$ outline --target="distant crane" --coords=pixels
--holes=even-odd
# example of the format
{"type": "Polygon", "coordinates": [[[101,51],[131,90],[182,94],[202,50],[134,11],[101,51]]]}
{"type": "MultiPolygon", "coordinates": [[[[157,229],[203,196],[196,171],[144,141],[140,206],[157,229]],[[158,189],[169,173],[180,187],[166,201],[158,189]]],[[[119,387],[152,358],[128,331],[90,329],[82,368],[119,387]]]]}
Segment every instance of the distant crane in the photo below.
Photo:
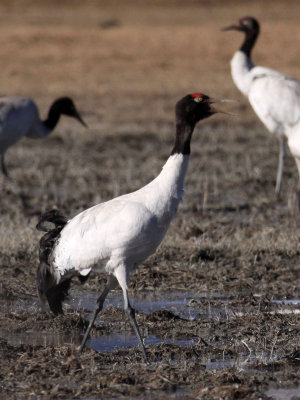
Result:
{"type": "Polygon", "coordinates": [[[71,99],[67,97],[58,98],[58,99],[54,101],[50,108],[47,119],[43,121],[40,119],[38,109],[34,101],[28,98],[14,97],[2,97],[0,100],[0,152],[2,172],[6,178],[9,178],[7,168],[5,164],[4,157],[7,150],[10,147],[20,140],[24,136],[31,138],[45,138],[54,130],[59,120],[61,115],[65,115],[76,118],[82,125],[86,126],[85,122],[84,122],[71,99]]]}
{"type": "Polygon", "coordinates": [[[85,279],[93,267],[106,271],[109,276],[105,288],[97,300],[93,315],[78,352],[82,351],[98,313],[102,310],[105,299],[109,292],[119,284],[123,292],[124,302],[124,310],[128,314],[146,362],[147,358],[145,347],[135,317],[135,311],[130,304],[128,296],[129,275],[134,270],[157,249],[164,237],[183,197],[184,189],[184,179],[187,171],[190,154],[190,143],[195,126],[197,122],[212,115],[217,112],[212,106],[213,100],[204,94],[197,93],[183,97],[176,105],[176,133],[174,147],[160,174],[147,185],[136,191],[97,205],[82,212],[69,221],[57,211],[53,210],[41,216],[37,229],[47,231],[40,241],[40,261],[37,272],[37,285],[42,308],[45,312],[47,301],[54,314],[62,313],[62,302],[66,296],[73,276],[85,279]],[[55,225],[55,229],[49,230],[44,224],[47,220],[55,225]]]}
{"type": "Polygon", "coordinates": [[[258,36],[260,31],[259,23],[254,17],[245,17],[240,19],[238,24],[223,28],[223,30],[237,30],[245,33],[245,38],[240,49],[236,51],[231,61],[231,69],[233,81],[241,92],[247,97],[255,112],[266,127],[271,133],[278,137],[280,144],[279,157],[275,191],[277,197],[280,193],[285,154],[285,144],[287,139],[289,148],[295,160],[300,176],[300,82],[281,73],[271,69],[254,65],[251,58],[251,52],[258,36]]]}

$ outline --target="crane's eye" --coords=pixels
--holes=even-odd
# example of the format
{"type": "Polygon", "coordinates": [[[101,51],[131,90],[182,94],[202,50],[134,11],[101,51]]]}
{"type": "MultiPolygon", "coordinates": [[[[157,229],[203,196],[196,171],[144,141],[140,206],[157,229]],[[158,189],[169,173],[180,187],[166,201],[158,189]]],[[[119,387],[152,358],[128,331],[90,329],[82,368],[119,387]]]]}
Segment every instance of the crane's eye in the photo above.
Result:
{"type": "Polygon", "coordinates": [[[195,102],[199,103],[205,100],[205,99],[209,99],[207,98],[209,97],[203,94],[198,92],[198,93],[191,94],[192,97],[195,102]]]}
{"type": "Polygon", "coordinates": [[[198,103],[202,102],[203,101],[203,97],[199,96],[200,97],[194,97],[194,101],[198,103]]]}

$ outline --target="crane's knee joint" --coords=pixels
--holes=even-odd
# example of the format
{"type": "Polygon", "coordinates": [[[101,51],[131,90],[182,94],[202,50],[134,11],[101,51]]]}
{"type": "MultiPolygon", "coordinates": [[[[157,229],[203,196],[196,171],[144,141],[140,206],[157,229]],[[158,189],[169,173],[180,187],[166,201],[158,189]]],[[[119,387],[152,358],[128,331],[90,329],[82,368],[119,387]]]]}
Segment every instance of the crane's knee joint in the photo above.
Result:
{"type": "Polygon", "coordinates": [[[130,306],[131,307],[126,308],[125,311],[129,316],[135,318],[135,309],[130,306]]]}

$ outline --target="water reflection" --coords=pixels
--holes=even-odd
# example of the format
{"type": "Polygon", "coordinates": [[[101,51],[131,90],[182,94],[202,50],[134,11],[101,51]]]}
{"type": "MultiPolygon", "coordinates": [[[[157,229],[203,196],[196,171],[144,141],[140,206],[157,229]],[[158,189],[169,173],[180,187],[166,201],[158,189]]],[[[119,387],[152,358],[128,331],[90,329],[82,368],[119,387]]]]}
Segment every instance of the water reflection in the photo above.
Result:
{"type": "MultiPolygon", "coordinates": [[[[131,347],[138,347],[138,342],[136,337],[133,333],[129,332],[120,333],[116,334],[113,333],[109,335],[102,335],[94,339],[90,339],[87,343],[88,347],[94,350],[102,353],[106,353],[115,351],[119,349],[131,347]]],[[[161,343],[174,344],[181,346],[190,346],[194,345],[194,340],[185,340],[163,339],[158,337],[154,335],[149,335],[144,339],[145,345],[153,345],[161,343]]]]}

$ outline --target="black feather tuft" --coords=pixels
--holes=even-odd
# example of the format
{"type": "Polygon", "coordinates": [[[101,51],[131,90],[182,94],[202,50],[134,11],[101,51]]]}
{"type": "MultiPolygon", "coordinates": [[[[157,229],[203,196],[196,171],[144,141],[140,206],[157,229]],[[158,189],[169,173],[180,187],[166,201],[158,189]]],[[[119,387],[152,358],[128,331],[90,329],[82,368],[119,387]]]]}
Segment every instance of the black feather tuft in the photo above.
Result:
{"type": "Polygon", "coordinates": [[[63,312],[62,307],[62,303],[67,296],[71,281],[71,279],[67,279],[61,282],[57,283],[51,266],[50,257],[55,244],[59,237],[61,231],[67,222],[67,218],[62,215],[58,210],[52,210],[42,214],[36,227],[39,230],[47,232],[40,240],[39,245],[39,260],[40,262],[37,271],[37,280],[38,292],[41,304],[42,310],[45,311],[47,301],[52,312],[56,315],[63,312]],[[45,222],[49,222],[55,225],[55,229],[48,229],[44,224],[45,222]]]}
{"type": "Polygon", "coordinates": [[[56,229],[57,228],[61,228],[61,229],[65,226],[67,222],[67,218],[61,214],[58,210],[51,210],[49,211],[44,213],[40,218],[37,225],[36,224],[36,229],[40,230],[41,231],[49,232],[50,230],[44,225],[42,224],[45,222],[49,222],[54,224],[56,229]]]}
{"type": "Polygon", "coordinates": [[[68,291],[70,287],[71,283],[71,278],[70,278],[63,281],[57,285],[53,286],[46,291],[46,296],[51,310],[55,315],[62,314],[63,314],[62,304],[68,295],[68,291]]]}
{"type": "Polygon", "coordinates": [[[52,277],[49,265],[45,262],[40,261],[37,271],[37,284],[38,292],[42,310],[44,312],[46,312],[47,295],[46,294],[48,287],[54,284],[54,281],[52,277]]]}

